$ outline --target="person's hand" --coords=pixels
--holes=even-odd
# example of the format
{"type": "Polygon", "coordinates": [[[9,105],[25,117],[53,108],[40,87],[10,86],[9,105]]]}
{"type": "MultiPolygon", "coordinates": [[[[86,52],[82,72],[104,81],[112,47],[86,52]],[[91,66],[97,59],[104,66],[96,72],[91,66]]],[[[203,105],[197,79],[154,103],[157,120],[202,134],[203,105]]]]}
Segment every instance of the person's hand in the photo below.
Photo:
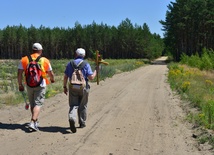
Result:
{"type": "Polygon", "coordinates": [[[96,71],[100,71],[101,69],[101,65],[97,66],[95,68],[96,71]]]}
{"type": "Polygon", "coordinates": [[[21,83],[19,86],[19,90],[20,92],[24,91],[24,87],[21,83]]]}
{"type": "Polygon", "coordinates": [[[56,81],[53,79],[52,78],[51,83],[54,83],[56,81]]]}
{"type": "Polygon", "coordinates": [[[67,87],[63,87],[64,89],[64,94],[68,95],[67,94],[68,90],[67,91],[67,87]]]}
{"type": "Polygon", "coordinates": [[[28,110],[30,106],[27,102],[25,105],[25,109],[28,110]]]}

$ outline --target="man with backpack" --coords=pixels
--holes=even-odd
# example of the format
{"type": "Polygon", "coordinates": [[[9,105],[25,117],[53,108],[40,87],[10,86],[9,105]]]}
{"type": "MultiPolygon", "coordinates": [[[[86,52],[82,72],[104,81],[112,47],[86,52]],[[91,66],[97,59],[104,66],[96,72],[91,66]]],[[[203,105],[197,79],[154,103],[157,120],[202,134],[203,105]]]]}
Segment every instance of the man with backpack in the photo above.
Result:
{"type": "Polygon", "coordinates": [[[69,62],[68,63],[65,70],[64,79],[63,84],[64,92],[67,96],[67,92],[69,91],[69,107],[70,107],[68,115],[69,119],[70,128],[73,133],[77,132],[76,131],[75,123],[77,116],[75,115],[78,115],[79,127],[82,128],[86,127],[87,109],[88,98],[90,87],[88,83],[88,80],[92,80],[96,77],[97,71],[92,72],[92,70],[90,64],[84,60],[85,54],[86,54],[84,49],[82,48],[78,48],[75,52],[75,58],[69,62]],[[84,78],[83,80],[82,78],[82,74],[84,78]],[[68,84],[68,89],[67,86],[67,82],[68,84]]]}
{"type": "Polygon", "coordinates": [[[28,125],[29,129],[35,131],[39,130],[38,127],[38,120],[39,114],[45,98],[46,89],[46,85],[50,83],[47,77],[47,73],[49,77],[52,84],[53,82],[54,84],[54,75],[50,62],[47,58],[43,57],[41,57],[43,49],[41,44],[39,43],[34,43],[32,47],[32,54],[24,57],[23,56],[21,60],[18,67],[18,71],[17,75],[18,77],[19,91],[23,92],[24,91],[23,78],[23,73],[25,74],[25,78],[26,86],[28,97],[30,103],[31,115],[32,113],[31,121],[28,125]]]}

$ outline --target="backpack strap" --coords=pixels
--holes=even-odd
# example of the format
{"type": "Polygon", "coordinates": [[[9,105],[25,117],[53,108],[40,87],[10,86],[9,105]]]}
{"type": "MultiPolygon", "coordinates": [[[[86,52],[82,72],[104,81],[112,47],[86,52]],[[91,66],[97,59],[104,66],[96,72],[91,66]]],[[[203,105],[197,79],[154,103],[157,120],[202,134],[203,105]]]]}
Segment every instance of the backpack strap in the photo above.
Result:
{"type": "Polygon", "coordinates": [[[81,71],[86,64],[86,61],[82,60],[82,62],[81,60],[79,64],[75,64],[74,60],[73,59],[70,63],[74,70],[75,69],[81,69],[81,71]]]}
{"type": "Polygon", "coordinates": [[[41,56],[38,56],[35,61],[38,62],[40,60],[41,56]]]}
{"type": "Polygon", "coordinates": [[[83,69],[87,62],[83,60],[83,61],[80,62],[77,66],[78,68],[83,69]]]}
{"type": "MultiPolygon", "coordinates": [[[[33,60],[31,56],[32,55],[28,55],[29,62],[32,62],[33,60]]],[[[41,57],[42,56],[38,56],[35,61],[38,62],[41,57]]]]}
{"type": "Polygon", "coordinates": [[[74,62],[74,60],[71,60],[70,63],[73,69],[77,69],[77,66],[74,62]]]}
{"type": "Polygon", "coordinates": [[[29,62],[32,62],[33,60],[31,56],[32,55],[28,55],[29,62]]]}

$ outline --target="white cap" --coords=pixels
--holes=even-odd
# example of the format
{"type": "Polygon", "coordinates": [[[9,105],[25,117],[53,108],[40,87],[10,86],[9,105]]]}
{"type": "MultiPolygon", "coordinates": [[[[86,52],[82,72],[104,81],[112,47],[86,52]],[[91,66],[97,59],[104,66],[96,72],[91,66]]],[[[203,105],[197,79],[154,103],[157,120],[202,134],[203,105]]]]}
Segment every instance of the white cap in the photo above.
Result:
{"type": "Polygon", "coordinates": [[[34,43],[32,47],[33,50],[43,50],[42,45],[39,43],[34,43]]]}
{"type": "Polygon", "coordinates": [[[76,54],[79,56],[80,56],[84,57],[85,55],[85,49],[81,48],[79,48],[76,50],[76,54]]]}

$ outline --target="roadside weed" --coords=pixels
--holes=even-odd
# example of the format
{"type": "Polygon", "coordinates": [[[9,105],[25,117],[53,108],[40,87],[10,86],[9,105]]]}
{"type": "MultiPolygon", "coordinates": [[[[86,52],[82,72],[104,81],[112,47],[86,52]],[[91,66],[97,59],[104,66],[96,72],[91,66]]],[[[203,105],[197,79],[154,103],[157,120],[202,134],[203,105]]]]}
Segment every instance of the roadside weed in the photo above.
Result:
{"type": "Polygon", "coordinates": [[[205,127],[209,129],[214,129],[214,94],[213,96],[214,88],[213,84],[214,80],[214,76],[211,76],[211,72],[210,74],[209,71],[202,71],[196,68],[192,68],[185,65],[177,64],[173,64],[168,66],[169,70],[168,75],[168,80],[170,84],[172,89],[178,91],[182,98],[189,101],[193,107],[195,107],[201,111],[200,114],[201,115],[195,114],[196,116],[191,118],[196,119],[201,122],[204,126],[205,127]]]}
{"type": "MultiPolygon", "coordinates": [[[[17,68],[19,61],[20,60],[1,60],[0,63],[0,108],[4,105],[13,105],[21,103],[24,103],[23,96],[22,98],[21,94],[18,89],[17,74],[17,68]]],[[[117,74],[123,72],[130,71],[142,66],[146,64],[144,63],[149,63],[148,60],[138,59],[121,59],[117,60],[113,59],[108,59],[110,60],[105,60],[110,64],[106,66],[102,65],[99,75],[100,73],[100,80],[105,80],[105,78],[110,77],[111,77],[115,74],[117,74]]],[[[55,76],[55,83],[48,85],[46,92],[46,98],[48,98],[57,94],[63,92],[63,81],[64,71],[67,64],[70,60],[66,59],[62,59],[60,60],[50,60],[55,76]]],[[[91,65],[93,71],[95,68],[95,63],[91,61],[88,61],[91,65]]],[[[92,82],[96,82],[96,79],[93,81],[92,82]]],[[[23,82],[24,85],[24,80],[23,82]]],[[[25,90],[26,92],[26,87],[25,90]]],[[[23,78],[24,79],[24,75],[23,78]]]]}

